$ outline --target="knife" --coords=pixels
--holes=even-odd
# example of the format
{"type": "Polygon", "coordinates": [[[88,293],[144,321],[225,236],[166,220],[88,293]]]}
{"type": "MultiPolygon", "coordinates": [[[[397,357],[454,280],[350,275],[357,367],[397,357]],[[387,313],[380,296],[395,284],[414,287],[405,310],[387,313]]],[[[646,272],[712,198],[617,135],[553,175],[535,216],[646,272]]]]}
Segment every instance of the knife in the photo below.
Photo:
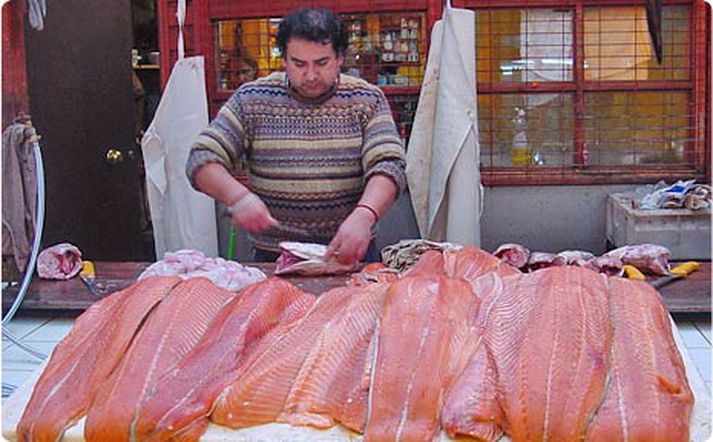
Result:
{"type": "Polygon", "coordinates": [[[700,268],[700,263],[695,261],[688,261],[680,264],[671,270],[669,275],[663,277],[651,282],[651,285],[657,288],[660,288],[676,280],[686,278],[690,274],[700,268]]]}
{"type": "Polygon", "coordinates": [[[96,283],[96,274],[94,265],[92,261],[83,261],[82,269],[79,274],[80,278],[84,283],[92,294],[97,297],[102,297],[102,294],[98,287],[96,283]]]}
{"type": "Polygon", "coordinates": [[[640,281],[644,281],[646,279],[644,275],[634,266],[627,264],[622,267],[627,278],[640,281]]]}
{"type": "MultiPolygon", "coordinates": [[[[275,232],[281,232],[299,236],[310,237],[314,236],[313,232],[307,229],[296,227],[291,226],[283,224],[279,224],[279,225],[271,227],[267,230],[272,230],[275,232]]],[[[229,210],[225,210],[220,216],[224,218],[229,218],[232,216],[229,210]]]]}
{"type": "Polygon", "coordinates": [[[309,237],[313,236],[313,233],[308,230],[307,229],[280,224],[280,225],[274,227],[274,231],[280,231],[300,236],[309,237]]]}

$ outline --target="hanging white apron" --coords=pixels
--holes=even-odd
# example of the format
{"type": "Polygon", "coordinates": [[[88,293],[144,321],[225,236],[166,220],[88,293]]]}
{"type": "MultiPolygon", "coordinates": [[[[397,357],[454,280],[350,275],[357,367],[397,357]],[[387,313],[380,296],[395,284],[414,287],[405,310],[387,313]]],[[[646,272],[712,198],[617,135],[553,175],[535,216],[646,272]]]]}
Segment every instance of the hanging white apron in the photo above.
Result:
{"type": "Polygon", "coordinates": [[[413,206],[421,236],[426,239],[452,242],[465,245],[480,245],[480,218],[482,194],[479,169],[479,149],[476,98],[475,59],[475,20],[473,11],[452,8],[448,1],[442,19],[436,22],[433,29],[427,65],[407,151],[407,177],[413,206]]]}
{"type": "Polygon", "coordinates": [[[185,175],[185,167],[191,145],[208,123],[208,112],[204,73],[204,60],[202,56],[184,58],[184,47],[182,29],[185,16],[185,0],[179,0],[178,7],[179,37],[178,42],[178,60],[173,68],[152,122],[142,139],[142,149],[146,173],[146,183],[157,259],[161,259],[165,252],[187,249],[199,250],[209,257],[216,257],[218,253],[215,204],[213,199],[193,189],[185,175]]]}

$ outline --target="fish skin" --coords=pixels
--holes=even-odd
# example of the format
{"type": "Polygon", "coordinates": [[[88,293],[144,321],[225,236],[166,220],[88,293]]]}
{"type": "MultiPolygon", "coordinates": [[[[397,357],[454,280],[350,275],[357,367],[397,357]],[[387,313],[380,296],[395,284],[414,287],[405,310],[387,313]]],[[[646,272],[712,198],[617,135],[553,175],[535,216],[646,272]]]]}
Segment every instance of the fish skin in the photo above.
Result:
{"type": "Polygon", "coordinates": [[[146,316],[150,314],[154,306],[161,301],[181,279],[176,277],[152,277],[136,283],[99,301],[88,308],[76,321],[71,331],[56,347],[47,366],[38,380],[17,428],[18,441],[56,441],[61,437],[65,429],[76,423],[89,407],[94,396],[122,358],[146,316]]]}
{"type": "Polygon", "coordinates": [[[108,442],[129,440],[138,407],[148,393],[148,388],[163,373],[181,360],[197,343],[219,311],[238,294],[221,288],[204,277],[187,280],[174,287],[170,294],[159,304],[138,333],[126,355],[96,395],[87,415],[84,431],[86,441],[108,442]]]}
{"type": "Polygon", "coordinates": [[[315,296],[304,293],[291,284],[278,278],[270,278],[247,288],[240,297],[234,299],[221,310],[195,347],[175,366],[153,383],[148,396],[139,407],[135,428],[135,438],[141,440],[165,440],[181,434],[187,427],[205,425],[197,421],[206,421],[216,400],[226,386],[239,377],[241,366],[248,361],[251,354],[259,347],[261,340],[268,339],[275,333],[280,334],[302,318],[315,302],[315,296]]]}
{"type": "Polygon", "coordinates": [[[611,319],[614,331],[611,359],[610,381],[604,400],[592,422],[587,434],[587,440],[598,441],[689,441],[690,420],[694,399],[685,372],[683,362],[672,335],[669,315],[658,293],[646,283],[613,276],[610,280],[611,319]]]}
{"type": "Polygon", "coordinates": [[[281,251],[281,255],[278,259],[274,274],[276,275],[291,274],[297,274],[307,276],[312,276],[349,273],[357,269],[359,265],[357,261],[347,264],[343,264],[333,259],[326,260],[325,255],[328,247],[322,244],[284,241],[279,244],[281,251]],[[287,260],[283,258],[289,256],[287,260]]]}

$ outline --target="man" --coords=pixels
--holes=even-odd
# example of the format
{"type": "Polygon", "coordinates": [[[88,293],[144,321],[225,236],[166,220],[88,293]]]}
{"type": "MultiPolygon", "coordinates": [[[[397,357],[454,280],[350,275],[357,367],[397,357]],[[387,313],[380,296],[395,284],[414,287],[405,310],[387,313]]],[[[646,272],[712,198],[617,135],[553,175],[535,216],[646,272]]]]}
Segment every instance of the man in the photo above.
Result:
{"type": "Polygon", "coordinates": [[[241,58],[238,62],[237,80],[238,80],[237,84],[241,85],[245,83],[256,79],[258,71],[258,63],[252,58],[241,58]]]}
{"type": "Polygon", "coordinates": [[[372,261],[380,259],[373,241],[376,221],[391,207],[396,196],[405,188],[405,164],[403,147],[384,94],[380,89],[360,79],[339,74],[347,46],[347,31],[333,12],[325,9],[301,9],[288,14],[280,23],[277,39],[285,70],[245,84],[237,90],[193,145],[187,164],[187,174],[194,186],[228,206],[234,224],[250,233],[255,261],[272,261],[278,256],[278,242],[286,240],[329,244],[326,257],[347,264],[366,258],[372,261]],[[235,180],[235,172],[244,160],[250,175],[251,191],[235,180]]]}

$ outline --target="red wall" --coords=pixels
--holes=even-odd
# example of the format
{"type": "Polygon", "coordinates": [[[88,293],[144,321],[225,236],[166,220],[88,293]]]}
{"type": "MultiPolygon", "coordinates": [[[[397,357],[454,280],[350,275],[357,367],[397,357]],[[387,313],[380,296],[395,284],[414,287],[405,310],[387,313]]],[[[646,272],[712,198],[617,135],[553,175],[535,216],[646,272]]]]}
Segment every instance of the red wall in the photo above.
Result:
{"type": "Polygon", "coordinates": [[[2,6],[2,125],[3,129],[11,123],[13,118],[21,111],[28,112],[28,100],[24,32],[24,22],[25,0],[13,0],[2,6]]]}

